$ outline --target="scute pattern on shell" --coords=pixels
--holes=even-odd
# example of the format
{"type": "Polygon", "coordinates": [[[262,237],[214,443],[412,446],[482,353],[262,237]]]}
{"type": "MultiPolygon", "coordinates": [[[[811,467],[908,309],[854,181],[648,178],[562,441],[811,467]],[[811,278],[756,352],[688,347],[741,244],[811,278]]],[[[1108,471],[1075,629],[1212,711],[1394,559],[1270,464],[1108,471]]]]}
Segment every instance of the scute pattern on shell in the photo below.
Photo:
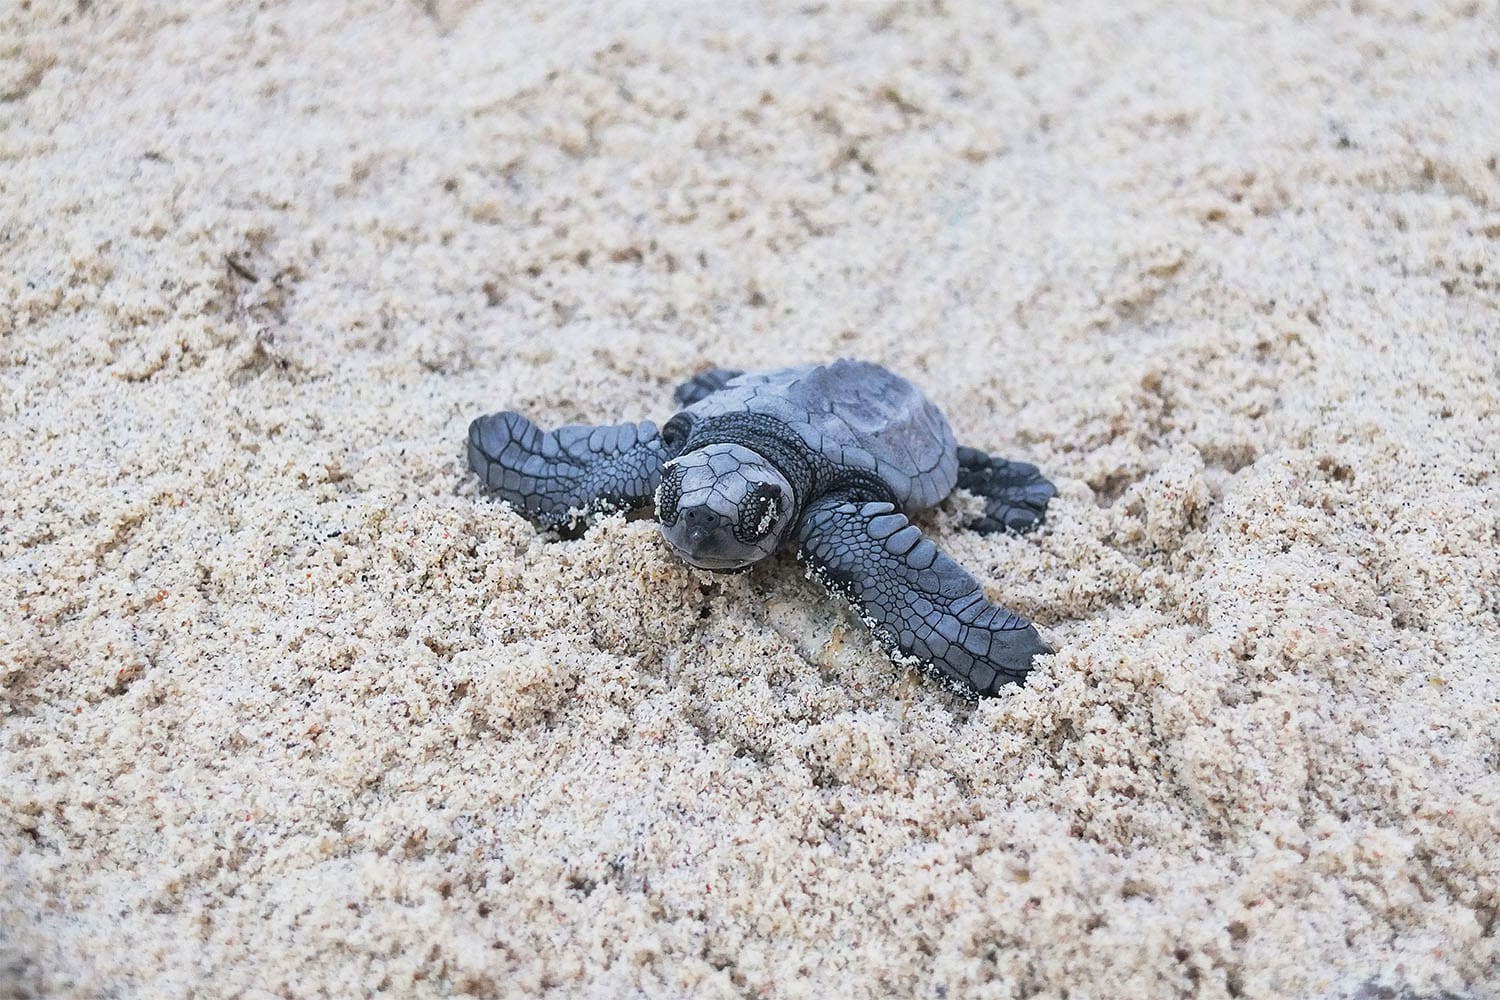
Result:
{"type": "Polygon", "coordinates": [[[827,365],[804,365],[736,376],[716,392],[687,408],[687,412],[700,420],[735,413],[762,414],[784,424],[832,468],[864,471],[885,484],[894,502],[912,513],[934,506],[952,491],[958,478],[955,436],[942,412],[910,382],[868,361],[839,360],[827,365]]]}

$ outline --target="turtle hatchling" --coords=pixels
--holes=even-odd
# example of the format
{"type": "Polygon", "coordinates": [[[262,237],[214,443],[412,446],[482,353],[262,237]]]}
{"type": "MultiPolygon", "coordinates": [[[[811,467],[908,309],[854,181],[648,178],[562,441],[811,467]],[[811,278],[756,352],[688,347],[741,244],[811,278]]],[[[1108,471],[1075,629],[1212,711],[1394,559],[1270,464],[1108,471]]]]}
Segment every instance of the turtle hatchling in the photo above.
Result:
{"type": "Polygon", "coordinates": [[[986,508],[971,526],[982,533],[1028,530],[1040,521],[1056,489],[1034,466],[959,446],[943,413],[914,384],[873,363],[843,360],[753,373],[714,368],[677,387],[674,399],[680,410],[659,429],[652,421],[605,426],[566,426],[545,432],[515,411],[483,415],[469,425],[467,461],[486,486],[540,526],[560,529],[596,513],[655,507],[663,536],[677,555],[693,566],[712,571],[742,570],[792,541],[814,577],[849,600],[895,660],[920,666],[966,697],[994,695],[1004,683],[1021,683],[1037,654],[1050,652],[1026,618],[989,602],[977,580],[910,523],[909,516],[936,506],[956,485],[982,497],[986,508]]]}

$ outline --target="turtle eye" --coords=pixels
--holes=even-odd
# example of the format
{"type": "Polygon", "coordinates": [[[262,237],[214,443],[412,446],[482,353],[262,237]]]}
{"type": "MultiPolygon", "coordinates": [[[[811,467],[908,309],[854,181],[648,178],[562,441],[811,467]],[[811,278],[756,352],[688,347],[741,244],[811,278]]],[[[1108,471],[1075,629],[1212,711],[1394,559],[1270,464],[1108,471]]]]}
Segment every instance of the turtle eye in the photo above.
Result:
{"type": "Polygon", "coordinates": [[[680,454],[692,428],[693,418],[685,413],[678,413],[663,426],[660,432],[661,439],[669,455],[675,456],[680,454]]]}
{"type": "Polygon", "coordinates": [[[735,533],[740,540],[749,543],[763,539],[775,525],[780,515],[783,495],[781,488],[774,483],[760,483],[740,502],[735,533]]]}

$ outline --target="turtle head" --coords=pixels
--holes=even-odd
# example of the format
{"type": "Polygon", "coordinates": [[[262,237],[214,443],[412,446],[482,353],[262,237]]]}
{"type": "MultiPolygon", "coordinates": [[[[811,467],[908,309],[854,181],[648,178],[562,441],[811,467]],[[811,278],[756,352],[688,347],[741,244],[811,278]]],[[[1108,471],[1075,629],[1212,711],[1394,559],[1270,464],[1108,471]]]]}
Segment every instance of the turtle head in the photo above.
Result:
{"type": "Polygon", "coordinates": [[[762,456],[740,445],[711,444],[666,462],[655,497],[658,517],[664,537],[679,556],[695,567],[719,571],[742,569],[775,551],[792,520],[794,496],[790,482],[762,456]]]}

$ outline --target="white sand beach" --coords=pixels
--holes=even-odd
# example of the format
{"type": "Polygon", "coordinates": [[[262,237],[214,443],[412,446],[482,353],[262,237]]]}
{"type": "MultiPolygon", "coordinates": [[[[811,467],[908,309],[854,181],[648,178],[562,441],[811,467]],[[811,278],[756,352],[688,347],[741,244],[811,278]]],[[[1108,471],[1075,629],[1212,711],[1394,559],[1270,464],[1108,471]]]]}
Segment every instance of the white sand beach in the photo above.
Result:
{"type": "Polygon", "coordinates": [[[1493,3],[597,3],[14,0],[0,6],[0,958],[3,997],[1173,997],[1500,998],[1500,9],[1493,3]],[[462,456],[471,418],[516,408],[543,426],[670,417],[672,386],[714,364],[756,369],[844,356],[871,359],[911,378],[944,408],[963,443],[1038,464],[1060,489],[1041,531],[984,537],[959,527],[974,499],[956,495],[920,524],[1001,602],[1034,619],[1053,648],[1023,687],[975,705],[893,665],[845,605],[822,592],[790,552],[741,575],[707,575],[673,558],[651,519],[606,518],[572,541],[547,536],[480,491],[462,456]]]}

